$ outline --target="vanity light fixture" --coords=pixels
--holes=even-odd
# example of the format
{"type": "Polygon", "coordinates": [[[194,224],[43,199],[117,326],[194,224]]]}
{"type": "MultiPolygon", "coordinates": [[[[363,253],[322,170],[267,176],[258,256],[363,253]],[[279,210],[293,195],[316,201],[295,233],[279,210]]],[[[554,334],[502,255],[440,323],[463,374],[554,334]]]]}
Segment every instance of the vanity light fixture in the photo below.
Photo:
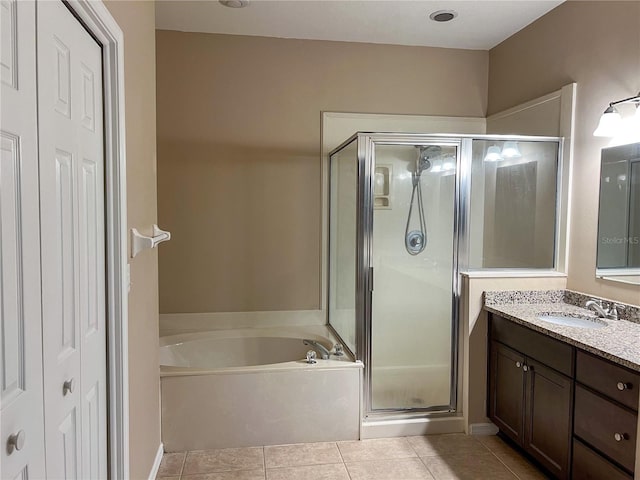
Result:
{"type": "Polygon", "coordinates": [[[622,117],[619,112],[615,107],[615,105],[626,104],[636,104],[636,113],[635,118],[640,118],[640,92],[636,96],[612,102],[609,105],[600,118],[599,124],[593,134],[594,136],[605,137],[612,137],[618,133],[622,126],[622,117]]]}
{"type": "Polygon", "coordinates": [[[505,141],[501,154],[503,158],[518,158],[522,156],[519,150],[518,143],[514,141],[505,141]]]}
{"type": "Polygon", "coordinates": [[[486,157],[485,155],[484,161],[487,162],[494,162],[503,160],[500,147],[496,145],[491,145],[487,150],[486,157]]]}

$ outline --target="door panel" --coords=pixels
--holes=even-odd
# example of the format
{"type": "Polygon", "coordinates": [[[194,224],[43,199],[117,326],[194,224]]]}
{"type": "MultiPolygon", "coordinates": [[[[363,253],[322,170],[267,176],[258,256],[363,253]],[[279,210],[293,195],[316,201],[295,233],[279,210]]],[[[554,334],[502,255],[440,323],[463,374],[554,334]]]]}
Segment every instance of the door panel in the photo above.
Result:
{"type": "Polygon", "coordinates": [[[372,174],[374,178],[371,202],[373,210],[370,265],[374,272],[374,287],[371,296],[371,352],[369,365],[371,382],[371,410],[407,410],[418,409],[447,411],[456,407],[452,394],[453,378],[452,349],[454,306],[453,282],[455,271],[455,231],[456,168],[458,156],[458,144],[439,141],[417,145],[397,144],[375,144],[372,174]]]}
{"type": "Polygon", "coordinates": [[[328,246],[329,254],[328,283],[328,321],[352,352],[356,352],[357,317],[356,312],[356,285],[357,271],[356,262],[358,211],[358,171],[357,140],[330,157],[330,209],[328,246]]]}
{"type": "MultiPolygon", "coordinates": [[[[54,271],[57,275],[55,300],[60,304],[55,306],[59,311],[55,319],[60,321],[58,325],[52,325],[52,331],[59,331],[59,339],[57,357],[60,362],[75,352],[77,343],[76,332],[75,292],[77,287],[74,272],[74,224],[73,177],[72,154],[56,148],[55,155],[55,200],[53,212],[53,218],[56,229],[54,242],[60,254],[53,257],[55,261],[54,271]]],[[[48,309],[54,307],[53,303],[46,303],[48,309]]]]}
{"type": "Polygon", "coordinates": [[[523,366],[525,362],[524,356],[497,342],[493,341],[491,345],[490,374],[490,398],[489,415],[503,433],[522,446],[524,437],[523,420],[525,386],[523,366]]]}
{"type": "Polygon", "coordinates": [[[44,355],[47,455],[48,475],[55,478],[106,478],[106,350],[105,315],[104,178],[102,106],[102,50],[62,2],[39,2],[38,7],[38,66],[40,74],[38,85],[40,133],[40,166],[42,227],[42,276],[44,313],[44,355]]]}
{"type": "Polygon", "coordinates": [[[44,478],[44,426],[42,399],[42,350],[39,232],[38,171],[36,103],[35,4],[27,1],[1,0],[0,5],[0,78],[2,105],[0,116],[0,263],[2,270],[0,278],[0,414],[0,479],[44,478]],[[25,437],[22,449],[7,448],[8,438],[21,431],[25,437]]]}
{"type": "Polygon", "coordinates": [[[1,393],[3,402],[8,402],[24,391],[26,374],[22,360],[25,354],[25,344],[20,340],[24,337],[25,319],[22,313],[22,305],[24,301],[24,287],[19,280],[22,275],[21,248],[21,235],[20,174],[21,156],[19,150],[20,137],[1,131],[0,136],[1,161],[0,170],[0,213],[2,221],[2,249],[0,253],[2,260],[2,279],[0,293],[0,304],[2,308],[3,327],[2,336],[2,374],[1,393]]]}

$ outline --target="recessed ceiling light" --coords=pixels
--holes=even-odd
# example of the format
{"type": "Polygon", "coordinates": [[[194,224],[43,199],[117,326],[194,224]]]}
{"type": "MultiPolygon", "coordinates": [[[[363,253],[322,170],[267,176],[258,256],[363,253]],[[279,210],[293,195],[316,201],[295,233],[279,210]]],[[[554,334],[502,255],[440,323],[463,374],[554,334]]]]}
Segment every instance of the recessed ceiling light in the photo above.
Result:
{"type": "Polygon", "coordinates": [[[223,5],[224,6],[232,8],[241,8],[245,7],[249,4],[249,0],[219,0],[219,3],[223,5]]]}
{"type": "Polygon", "coordinates": [[[434,12],[430,14],[429,18],[434,21],[439,22],[447,22],[452,20],[457,17],[458,13],[453,10],[440,10],[434,12]]]}

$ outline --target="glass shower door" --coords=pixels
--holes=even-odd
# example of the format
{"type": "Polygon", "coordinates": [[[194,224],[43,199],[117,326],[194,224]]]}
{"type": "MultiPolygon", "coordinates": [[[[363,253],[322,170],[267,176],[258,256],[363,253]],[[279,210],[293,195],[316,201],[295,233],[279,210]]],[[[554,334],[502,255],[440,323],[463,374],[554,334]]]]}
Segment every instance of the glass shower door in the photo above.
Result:
{"type": "Polygon", "coordinates": [[[423,410],[446,411],[456,407],[452,386],[453,356],[454,282],[455,266],[456,178],[459,144],[454,141],[417,145],[375,145],[375,160],[372,172],[373,221],[372,230],[371,264],[374,274],[374,285],[371,302],[370,411],[399,410],[423,410]]]}

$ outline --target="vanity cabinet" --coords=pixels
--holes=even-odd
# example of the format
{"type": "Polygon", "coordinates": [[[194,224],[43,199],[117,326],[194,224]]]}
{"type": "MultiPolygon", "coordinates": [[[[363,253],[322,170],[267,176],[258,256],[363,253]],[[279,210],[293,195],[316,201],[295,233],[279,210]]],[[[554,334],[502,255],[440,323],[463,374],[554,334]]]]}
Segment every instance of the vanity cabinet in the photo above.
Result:
{"type": "Polygon", "coordinates": [[[640,384],[640,374],[491,313],[489,333],[489,362],[488,415],[503,433],[521,447],[558,479],[595,480],[631,480],[634,473],[640,384]]]}
{"type": "Polygon", "coordinates": [[[572,347],[494,315],[491,324],[490,361],[489,372],[489,416],[504,434],[520,446],[559,479],[569,478],[572,425],[572,414],[573,382],[571,376],[573,369],[573,356],[572,347]]]}

